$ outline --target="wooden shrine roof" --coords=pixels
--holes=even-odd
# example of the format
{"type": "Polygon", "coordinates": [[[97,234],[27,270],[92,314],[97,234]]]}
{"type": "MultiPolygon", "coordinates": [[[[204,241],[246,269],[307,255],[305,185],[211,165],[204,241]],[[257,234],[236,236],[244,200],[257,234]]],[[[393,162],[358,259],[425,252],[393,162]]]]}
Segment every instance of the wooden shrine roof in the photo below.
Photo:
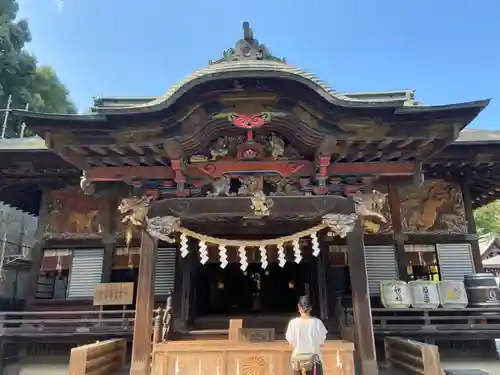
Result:
{"type": "Polygon", "coordinates": [[[327,142],[336,161],[423,161],[451,143],[462,129],[469,124],[489,102],[483,101],[444,106],[423,106],[405,105],[403,101],[366,101],[358,100],[359,107],[343,107],[314,96],[304,85],[275,78],[267,82],[269,92],[262,94],[254,91],[257,81],[250,80],[251,89],[239,93],[231,89],[233,81],[213,81],[211,86],[198,87],[169,107],[156,106],[157,112],[126,114],[120,111],[129,109],[110,110],[108,106],[104,113],[96,113],[88,115],[53,115],[16,111],[16,115],[26,122],[29,129],[44,138],[50,148],[57,149],[62,157],[82,169],[88,169],[94,166],[168,165],[172,159],[187,158],[207,151],[219,136],[239,137],[246,132],[232,124],[227,116],[244,112],[248,103],[259,109],[248,109],[252,113],[269,113],[274,118],[262,128],[256,130],[256,134],[265,137],[272,131],[282,137],[285,142],[307,158],[314,156],[327,142]],[[287,96],[290,91],[294,93],[292,98],[287,96]],[[221,95],[221,90],[230,93],[221,95]]]}
{"type": "Polygon", "coordinates": [[[47,148],[44,141],[32,137],[21,139],[9,139],[0,141],[0,201],[18,208],[26,212],[37,215],[40,207],[42,191],[45,188],[58,188],[70,183],[77,184],[80,177],[81,171],[47,148]]]}
{"type": "Polygon", "coordinates": [[[310,158],[326,147],[336,162],[411,161],[424,162],[455,140],[461,130],[471,122],[488,104],[489,100],[434,106],[424,105],[416,100],[414,90],[355,93],[344,94],[332,88],[317,76],[272,55],[266,46],[259,43],[248,23],[243,23],[243,38],[237,41],[234,47],[226,50],[221,58],[194,72],[172,87],[160,97],[132,98],[96,98],[92,113],[76,115],[36,113],[23,110],[12,111],[14,115],[24,122],[32,132],[45,139],[49,148],[56,149],[61,157],[81,169],[88,169],[97,166],[168,166],[171,161],[202,154],[219,137],[239,137],[246,131],[234,123],[234,117],[265,117],[265,126],[256,130],[256,136],[266,137],[272,132],[282,137],[287,145],[306,158],[310,158]]]}
{"type": "Polygon", "coordinates": [[[500,146],[491,134],[487,136],[484,132],[462,131],[488,104],[489,100],[428,107],[417,101],[413,90],[355,93],[342,93],[332,88],[315,75],[272,55],[266,46],[256,40],[249,25],[245,22],[243,37],[219,59],[194,72],[159,97],[133,98],[96,98],[92,113],[75,115],[37,113],[16,109],[11,113],[26,124],[29,130],[40,137],[29,141],[0,143],[0,189],[0,199],[32,212],[33,204],[20,202],[15,186],[25,185],[42,186],[78,179],[79,171],[99,167],[136,167],[145,166],[169,169],[180,161],[207,154],[219,137],[245,138],[245,130],[235,125],[233,119],[241,116],[266,118],[264,126],[253,131],[256,143],[275,132],[295,154],[310,161],[318,154],[332,156],[331,163],[423,163],[427,177],[451,177],[469,176],[476,207],[499,196],[500,184],[495,179],[497,161],[500,157],[500,146]],[[487,142],[485,149],[480,142],[487,142]]]}

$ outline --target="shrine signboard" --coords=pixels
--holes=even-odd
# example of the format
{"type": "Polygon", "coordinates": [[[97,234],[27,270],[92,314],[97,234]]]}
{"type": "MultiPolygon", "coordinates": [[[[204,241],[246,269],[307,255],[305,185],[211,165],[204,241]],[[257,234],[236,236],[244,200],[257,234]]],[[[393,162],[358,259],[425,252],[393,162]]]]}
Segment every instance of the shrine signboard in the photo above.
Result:
{"type": "Polygon", "coordinates": [[[125,305],[129,305],[133,304],[134,288],[134,282],[129,282],[127,283],[105,283],[97,284],[95,288],[93,302],[93,306],[125,305]]]}

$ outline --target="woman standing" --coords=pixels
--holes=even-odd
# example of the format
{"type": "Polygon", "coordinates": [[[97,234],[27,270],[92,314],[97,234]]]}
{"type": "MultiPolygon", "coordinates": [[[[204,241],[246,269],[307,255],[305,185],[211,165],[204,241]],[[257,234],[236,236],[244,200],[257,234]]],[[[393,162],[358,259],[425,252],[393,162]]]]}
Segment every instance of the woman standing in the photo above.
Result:
{"type": "Polygon", "coordinates": [[[321,348],[326,339],[327,331],[322,321],[310,315],[312,309],[309,300],[309,296],[303,296],[299,298],[298,307],[299,317],[292,319],[289,323],[286,333],[286,339],[293,348],[292,355],[292,365],[297,375],[323,375],[321,348]]]}

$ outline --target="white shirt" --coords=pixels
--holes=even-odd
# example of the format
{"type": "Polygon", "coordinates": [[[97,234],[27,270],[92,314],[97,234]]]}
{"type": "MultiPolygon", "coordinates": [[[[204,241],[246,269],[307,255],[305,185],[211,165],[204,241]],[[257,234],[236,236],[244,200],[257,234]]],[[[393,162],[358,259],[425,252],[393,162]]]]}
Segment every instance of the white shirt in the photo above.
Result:
{"type": "Polygon", "coordinates": [[[298,317],[291,320],[288,325],[286,333],[286,338],[290,345],[293,347],[292,356],[303,354],[317,354],[322,359],[320,348],[325,343],[327,331],[323,323],[320,319],[313,317],[304,318],[298,317]]]}

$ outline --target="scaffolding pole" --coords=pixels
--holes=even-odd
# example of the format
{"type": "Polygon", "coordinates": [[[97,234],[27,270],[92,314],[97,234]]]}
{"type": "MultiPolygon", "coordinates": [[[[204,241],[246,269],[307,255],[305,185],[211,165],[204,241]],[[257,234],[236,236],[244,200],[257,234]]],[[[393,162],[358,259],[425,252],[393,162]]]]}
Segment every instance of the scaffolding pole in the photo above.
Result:
{"type": "Polygon", "coordinates": [[[5,109],[3,122],[1,135],[1,139],[5,139],[6,130],[7,126],[7,123],[11,107],[12,99],[12,95],[9,95],[8,98],[6,109],[5,109]]]}

